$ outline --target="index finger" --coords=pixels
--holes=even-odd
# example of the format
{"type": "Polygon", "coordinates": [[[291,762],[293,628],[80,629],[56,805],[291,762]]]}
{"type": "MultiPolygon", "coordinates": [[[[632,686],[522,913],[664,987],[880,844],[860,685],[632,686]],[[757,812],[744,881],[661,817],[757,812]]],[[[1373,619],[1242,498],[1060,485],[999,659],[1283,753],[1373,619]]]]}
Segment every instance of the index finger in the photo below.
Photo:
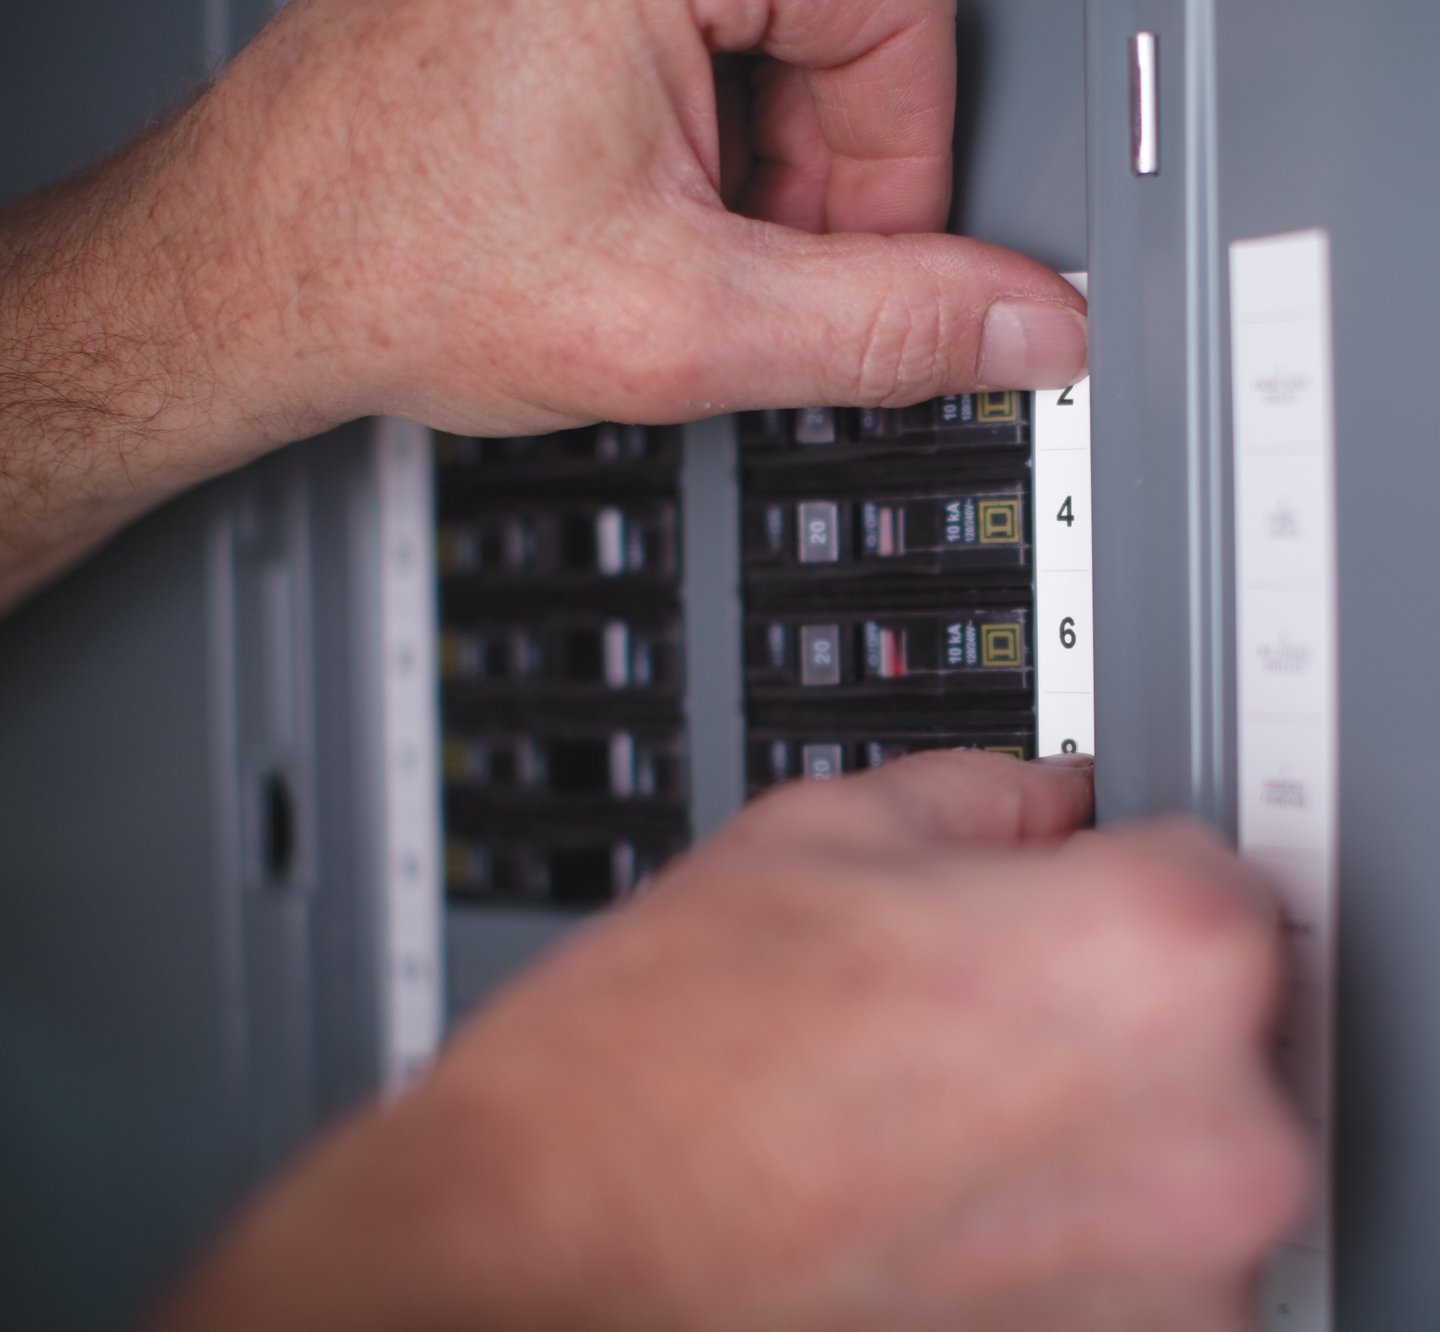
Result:
{"type": "MultiPolygon", "coordinates": [[[[825,217],[828,230],[893,232],[943,229],[950,198],[955,97],[955,0],[773,0],[767,5],[737,0],[694,0],[710,45],[719,50],[761,49],[776,60],[802,70],[819,136],[806,155],[823,154],[827,160],[786,163],[800,173],[825,170],[825,217]]],[[[771,138],[807,145],[815,136],[786,136],[782,131],[771,138]]]]}
{"type": "Polygon", "coordinates": [[[926,751],[830,782],[794,782],[763,795],[742,813],[736,823],[762,835],[782,834],[788,842],[810,837],[831,848],[878,849],[901,846],[997,846],[1058,841],[1090,821],[1093,815],[1093,763],[1085,755],[1024,763],[1008,756],[971,751],[926,751]]]}

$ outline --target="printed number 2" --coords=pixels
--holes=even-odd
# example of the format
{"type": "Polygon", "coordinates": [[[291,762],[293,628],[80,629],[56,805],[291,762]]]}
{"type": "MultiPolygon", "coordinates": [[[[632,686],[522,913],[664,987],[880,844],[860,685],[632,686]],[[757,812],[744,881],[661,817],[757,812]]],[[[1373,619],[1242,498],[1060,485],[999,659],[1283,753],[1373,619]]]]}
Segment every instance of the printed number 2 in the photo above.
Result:
{"type": "Polygon", "coordinates": [[[1067,495],[1056,516],[1057,521],[1063,523],[1068,527],[1073,526],[1075,519],[1072,504],[1073,497],[1067,495]]]}
{"type": "Polygon", "coordinates": [[[1057,402],[1057,406],[1075,406],[1072,396],[1074,385],[1070,385],[1065,388],[1061,394],[1057,402]]]}

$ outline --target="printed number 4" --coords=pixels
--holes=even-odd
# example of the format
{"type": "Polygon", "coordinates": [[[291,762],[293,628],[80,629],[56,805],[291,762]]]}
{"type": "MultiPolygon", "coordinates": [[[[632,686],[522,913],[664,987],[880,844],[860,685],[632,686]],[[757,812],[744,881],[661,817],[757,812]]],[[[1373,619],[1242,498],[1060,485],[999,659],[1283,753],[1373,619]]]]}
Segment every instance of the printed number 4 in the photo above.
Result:
{"type": "Polygon", "coordinates": [[[1072,503],[1073,497],[1067,495],[1056,516],[1057,521],[1063,523],[1068,527],[1073,526],[1075,519],[1072,503]]]}

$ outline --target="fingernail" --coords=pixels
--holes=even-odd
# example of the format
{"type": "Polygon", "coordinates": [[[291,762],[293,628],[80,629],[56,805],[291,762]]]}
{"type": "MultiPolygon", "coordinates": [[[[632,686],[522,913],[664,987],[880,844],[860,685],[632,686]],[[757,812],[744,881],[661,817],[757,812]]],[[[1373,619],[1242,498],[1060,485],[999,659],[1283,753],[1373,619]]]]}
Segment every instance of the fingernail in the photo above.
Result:
{"type": "Polygon", "coordinates": [[[984,321],[977,372],[980,382],[987,388],[1053,388],[1072,384],[1085,375],[1087,359],[1087,317],[1066,306],[1035,301],[1005,300],[991,306],[984,321]]]}
{"type": "Polygon", "coordinates": [[[1060,754],[1039,757],[1032,761],[1040,765],[1070,769],[1084,769],[1093,767],[1094,759],[1092,755],[1073,753],[1060,754]]]}

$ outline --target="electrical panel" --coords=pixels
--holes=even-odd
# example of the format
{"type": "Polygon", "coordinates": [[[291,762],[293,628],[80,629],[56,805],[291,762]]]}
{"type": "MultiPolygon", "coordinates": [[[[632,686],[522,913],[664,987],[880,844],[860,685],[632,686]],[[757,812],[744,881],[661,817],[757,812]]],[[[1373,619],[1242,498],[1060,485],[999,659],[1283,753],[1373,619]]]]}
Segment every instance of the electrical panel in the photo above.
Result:
{"type": "MultiPolygon", "coordinates": [[[[278,456],[167,507],[0,627],[0,787],[6,812],[0,969],[1,1129],[14,1150],[2,1207],[25,1240],[0,1256],[0,1272],[21,1319],[62,1329],[123,1327],[256,1181],[358,1096],[414,1075],[443,1026],[591,909],[641,887],[649,874],[769,785],[869,768],[919,748],[972,746],[1017,754],[1096,749],[1100,822],[1188,809],[1234,835],[1278,878],[1300,982],[1276,1053],[1308,1119],[1335,1154],[1331,1188],[1261,1289],[1268,1332],[1356,1332],[1436,1323],[1440,1282],[1430,1251],[1440,1220],[1434,937],[1431,665],[1438,654],[1424,541],[1437,480],[1426,382],[1440,269],[1426,262],[1440,186],[1424,162],[1440,10],[1405,0],[1165,0],[979,0],[959,5],[955,229],[1091,275],[1091,382],[1045,393],[961,395],[890,412],[804,407],[670,428],[597,427],[539,440],[438,439],[400,422],[365,423],[278,456]],[[1324,407],[1294,470],[1273,463],[1251,421],[1300,399],[1324,407]],[[1278,236],[1322,257],[1297,305],[1265,309],[1278,236]],[[1327,339],[1288,344],[1273,331],[1308,319],[1327,339]],[[1300,587],[1282,561],[1315,537],[1300,587]]],[[[74,7],[30,7],[7,35],[6,118],[30,128],[0,165],[7,198],[77,166],[139,127],[254,29],[269,0],[144,0],[136,6],[78,5],[105,41],[75,42],[74,7]]]]}

